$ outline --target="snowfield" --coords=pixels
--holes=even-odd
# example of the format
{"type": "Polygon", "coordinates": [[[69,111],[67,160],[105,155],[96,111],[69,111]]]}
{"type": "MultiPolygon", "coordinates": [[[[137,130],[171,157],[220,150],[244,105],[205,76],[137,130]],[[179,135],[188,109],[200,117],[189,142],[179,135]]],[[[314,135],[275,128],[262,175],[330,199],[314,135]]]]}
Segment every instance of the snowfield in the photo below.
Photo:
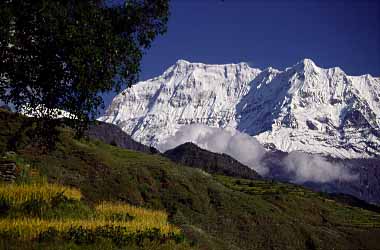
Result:
{"type": "Polygon", "coordinates": [[[173,136],[182,126],[190,124],[202,124],[212,127],[237,129],[258,139],[265,147],[289,152],[298,151],[328,155],[341,158],[358,158],[380,156],[380,78],[369,75],[357,76],[348,76],[341,68],[322,69],[309,59],[305,59],[283,71],[269,68],[263,70],[252,68],[246,63],[218,65],[209,65],[201,63],[191,63],[180,59],[160,76],[136,84],[116,96],[104,115],[98,120],[116,124],[138,141],[144,144],[154,146],[163,143],[173,136]]]}

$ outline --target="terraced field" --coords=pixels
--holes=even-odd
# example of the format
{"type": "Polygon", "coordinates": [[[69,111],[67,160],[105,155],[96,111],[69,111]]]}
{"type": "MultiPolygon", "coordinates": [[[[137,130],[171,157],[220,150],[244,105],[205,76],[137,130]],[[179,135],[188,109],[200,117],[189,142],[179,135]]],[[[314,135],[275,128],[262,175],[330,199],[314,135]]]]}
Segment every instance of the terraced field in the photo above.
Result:
{"type": "Polygon", "coordinates": [[[48,183],[43,181],[38,182],[15,184],[9,184],[1,183],[0,190],[0,209],[1,213],[0,222],[0,246],[4,249],[33,249],[60,240],[65,246],[69,243],[79,247],[93,245],[96,249],[96,244],[100,242],[104,249],[127,246],[144,249],[145,245],[155,244],[158,248],[167,246],[182,248],[186,247],[183,235],[178,227],[169,224],[167,212],[142,208],[123,203],[103,202],[94,206],[89,206],[82,202],[82,195],[79,189],[48,183]]]}

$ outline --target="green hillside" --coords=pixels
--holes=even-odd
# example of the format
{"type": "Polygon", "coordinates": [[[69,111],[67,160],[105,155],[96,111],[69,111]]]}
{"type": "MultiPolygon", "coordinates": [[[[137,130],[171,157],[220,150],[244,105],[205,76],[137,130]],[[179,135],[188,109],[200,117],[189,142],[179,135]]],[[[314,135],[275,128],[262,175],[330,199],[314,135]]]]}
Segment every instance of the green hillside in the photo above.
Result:
{"type": "MultiPolygon", "coordinates": [[[[23,168],[35,169],[39,176],[46,176],[50,183],[56,183],[78,189],[82,195],[81,202],[90,208],[103,201],[124,203],[167,212],[171,223],[179,227],[194,249],[305,249],[367,249],[371,250],[380,249],[379,239],[380,231],[380,214],[370,211],[345,205],[298,186],[262,180],[247,180],[221,176],[213,176],[197,169],[177,165],[158,155],[151,155],[122,149],[96,141],[74,140],[70,129],[62,127],[56,150],[45,154],[40,148],[31,145],[30,137],[33,133],[30,127],[22,127],[21,122],[25,118],[5,112],[0,112],[0,152],[16,151],[16,154],[8,153],[6,158],[15,160],[23,168]]],[[[19,181],[27,181],[32,177],[21,173],[19,181]]],[[[186,247],[184,243],[171,248],[186,247]]]]}

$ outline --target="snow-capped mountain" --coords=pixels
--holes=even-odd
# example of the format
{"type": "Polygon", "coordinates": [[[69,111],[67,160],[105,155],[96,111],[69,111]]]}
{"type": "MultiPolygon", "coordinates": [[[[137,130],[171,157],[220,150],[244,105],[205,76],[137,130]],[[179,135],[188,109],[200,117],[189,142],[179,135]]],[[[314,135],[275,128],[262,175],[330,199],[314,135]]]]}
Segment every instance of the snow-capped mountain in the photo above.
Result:
{"type": "Polygon", "coordinates": [[[339,68],[322,69],[309,59],[305,59],[283,71],[270,68],[263,70],[252,68],[245,63],[220,65],[210,65],[179,60],[159,77],[137,83],[116,96],[104,115],[99,120],[115,124],[119,126],[136,140],[148,145],[156,146],[175,134],[182,125],[198,123],[214,127],[232,127],[255,137],[267,147],[288,152],[298,150],[344,158],[371,157],[380,155],[380,79],[369,75],[357,76],[349,76],[339,68]]]}

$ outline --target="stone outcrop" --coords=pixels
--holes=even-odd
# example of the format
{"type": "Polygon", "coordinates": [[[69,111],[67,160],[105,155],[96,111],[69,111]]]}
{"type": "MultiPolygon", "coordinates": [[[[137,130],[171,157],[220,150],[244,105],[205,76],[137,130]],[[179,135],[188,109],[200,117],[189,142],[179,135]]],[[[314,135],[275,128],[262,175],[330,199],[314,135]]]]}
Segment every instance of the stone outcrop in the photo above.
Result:
{"type": "Polygon", "coordinates": [[[14,182],[16,178],[17,174],[17,167],[15,162],[10,161],[0,160],[0,179],[1,181],[10,182],[14,182]]]}

